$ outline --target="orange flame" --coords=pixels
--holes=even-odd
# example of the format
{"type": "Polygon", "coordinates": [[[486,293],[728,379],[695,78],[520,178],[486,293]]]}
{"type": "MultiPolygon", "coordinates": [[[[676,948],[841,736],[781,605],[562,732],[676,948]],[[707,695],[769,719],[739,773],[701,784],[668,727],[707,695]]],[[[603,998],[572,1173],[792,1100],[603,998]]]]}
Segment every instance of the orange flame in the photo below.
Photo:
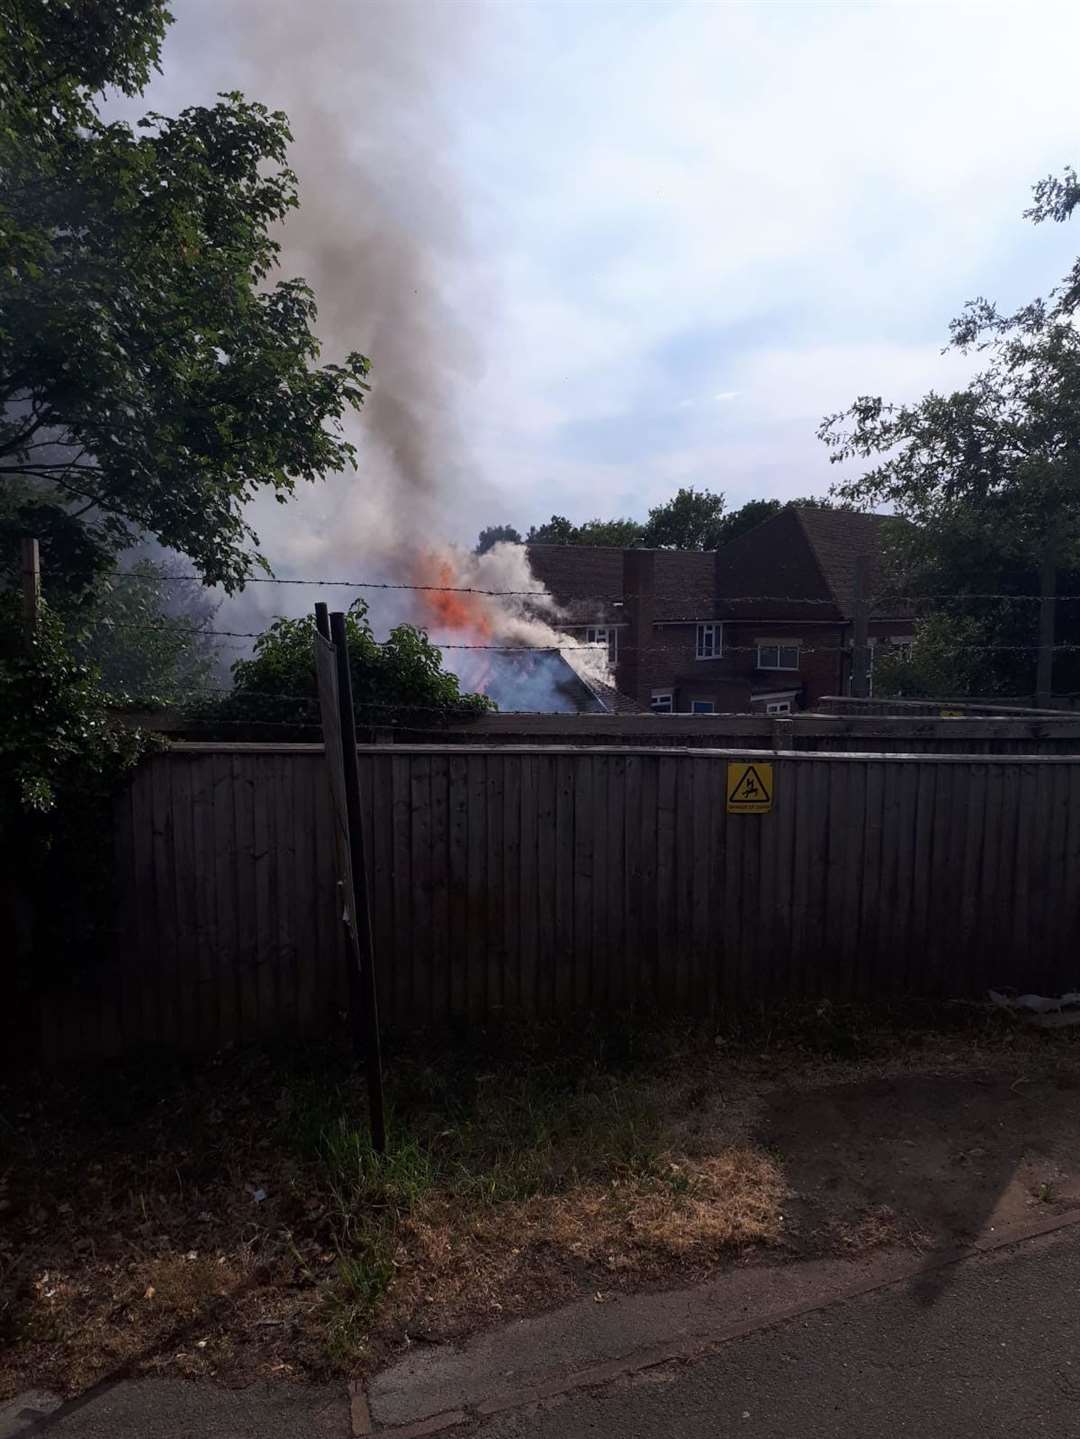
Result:
{"type": "Polygon", "coordinates": [[[438,640],[440,631],[469,631],[485,641],[491,638],[493,629],[485,596],[454,591],[463,589],[463,582],[456,570],[451,557],[434,551],[423,551],[417,557],[414,569],[416,584],[431,586],[446,586],[446,589],[427,589],[418,592],[418,597],[438,640]]]}

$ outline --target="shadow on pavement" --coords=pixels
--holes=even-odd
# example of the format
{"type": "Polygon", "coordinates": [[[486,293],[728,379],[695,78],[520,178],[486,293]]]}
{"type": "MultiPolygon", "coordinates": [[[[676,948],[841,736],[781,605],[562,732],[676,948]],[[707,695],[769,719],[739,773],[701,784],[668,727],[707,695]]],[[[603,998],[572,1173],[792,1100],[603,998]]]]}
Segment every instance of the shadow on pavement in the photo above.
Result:
{"type": "Polygon", "coordinates": [[[855,1253],[885,1244],[908,1243],[925,1253],[926,1266],[913,1288],[921,1303],[932,1304],[951,1279],[941,1262],[949,1253],[1001,1228],[1051,1215],[1080,1203],[1080,1107],[1076,1102],[1076,1080],[1067,1075],[1019,1079],[1012,1075],[967,1073],[954,1075],[910,1075],[841,1084],[772,1096],[758,1137],[777,1153],[793,1193],[788,1209],[794,1245],[810,1253],[837,1248],[855,1253]]]}

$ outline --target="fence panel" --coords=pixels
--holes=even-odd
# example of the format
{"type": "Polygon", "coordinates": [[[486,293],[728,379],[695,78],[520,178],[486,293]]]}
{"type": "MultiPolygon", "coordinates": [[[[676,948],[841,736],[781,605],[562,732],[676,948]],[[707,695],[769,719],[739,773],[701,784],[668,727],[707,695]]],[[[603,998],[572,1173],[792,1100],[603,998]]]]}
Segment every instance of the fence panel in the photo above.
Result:
{"type": "MultiPolygon", "coordinates": [[[[360,776],[380,999],[386,1020],[400,1024],[570,1013],[640,1004],[693,1010],[801,996],[976,995],[991,985],[1056,993],[1080,984],[1080,757],[773,753],[775,796],[769,815],[726,813],[727,750],[400,746],[361,750],[360,776]]],[[[316,747],[190,746],[152,757],[142,764],[114,808],[117,908],[114,949],[91,974],[42,998],[43,1047],[52,1058],[161,1044],[204,1048],[258,1037],[317,1035],[345,1005],[345,968],[324,757],[316,747]]]]}

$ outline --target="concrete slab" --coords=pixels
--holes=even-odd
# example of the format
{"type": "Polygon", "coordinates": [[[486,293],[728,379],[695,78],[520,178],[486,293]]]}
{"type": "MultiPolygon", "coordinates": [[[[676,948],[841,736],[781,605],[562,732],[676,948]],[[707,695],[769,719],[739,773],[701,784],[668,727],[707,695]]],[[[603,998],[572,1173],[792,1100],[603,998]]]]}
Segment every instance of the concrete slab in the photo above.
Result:
{"type": "Polygon", "coordinates": [[[47,1390],[33,1389],[24,1392],[7,1401],[0,1402],[0,1439],[10,1439],[23,1434],[34,1424],[57,1409],[62,1403],[61,1397],[47,1390]]]}
{"type": "Polygon", "coordinates": [[[95,1390],[62,1405],[55,1395],[51,1412],[39,1414],[20,1429],[0,1430],[3,1439],[55,1434],[67,1439],[211,1439],[320,1439],[353,1439],[346,1385],[303,1386],[286,1384],[256,1384],[243,1389],[228,1390],[178,1379],[127,1380],[95,1390]]]}

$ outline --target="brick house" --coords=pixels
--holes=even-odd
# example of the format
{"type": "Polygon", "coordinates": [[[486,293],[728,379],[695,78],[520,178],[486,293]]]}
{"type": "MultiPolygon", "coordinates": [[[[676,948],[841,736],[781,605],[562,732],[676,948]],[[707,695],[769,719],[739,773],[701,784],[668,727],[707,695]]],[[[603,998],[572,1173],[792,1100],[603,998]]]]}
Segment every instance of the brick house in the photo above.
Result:
{"type": "MultiPolygon", "coordinates": [[[[659,712],[786,712],[810,707],[825,694],[845,694],[850,688],[856,560],[864,556],[867,593],[873,597],[880,583],[882,517],[843,510],[787,507],[716,552],[705,552],[529,545],[531,568],[566,611],[565,631],[594,643],[608,643],[619,691],[659,712]]],[[[911,643],[912,615],[898,606],[870,606],[870,648],[911,643]]]]}

